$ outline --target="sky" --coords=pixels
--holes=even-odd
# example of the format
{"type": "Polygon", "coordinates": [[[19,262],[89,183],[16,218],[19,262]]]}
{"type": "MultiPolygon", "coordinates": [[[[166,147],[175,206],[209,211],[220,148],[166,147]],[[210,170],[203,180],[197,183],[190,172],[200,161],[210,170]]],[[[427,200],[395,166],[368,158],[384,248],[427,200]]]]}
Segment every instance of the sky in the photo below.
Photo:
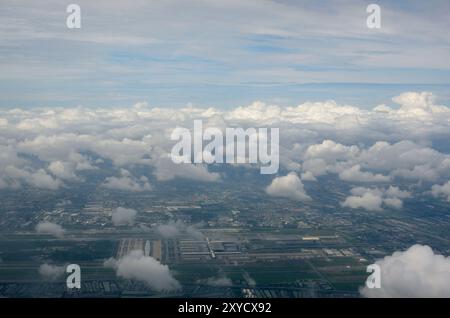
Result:
{"type": "Polygon", "coordinates": [[[81,29],[67,29],[66,24],[68,1],[23,1],[0,0],[0,108],[58,106],[129,106],[143,100],[154,106],[175,107],[189,105],[229,108],[249,104],[258,100],[284,106],[331,99],[369,109],[381,103],[389,103],[392,97],[406,91],[432,91],[443,104],[450,101],[450,32],[450,3],[446,1],[376,1],[381,8],[381,29],[369,29],[366,25],[368,1],[326,1],[238,0],[134,1],[73,1],[81,7],[81,29]]]}

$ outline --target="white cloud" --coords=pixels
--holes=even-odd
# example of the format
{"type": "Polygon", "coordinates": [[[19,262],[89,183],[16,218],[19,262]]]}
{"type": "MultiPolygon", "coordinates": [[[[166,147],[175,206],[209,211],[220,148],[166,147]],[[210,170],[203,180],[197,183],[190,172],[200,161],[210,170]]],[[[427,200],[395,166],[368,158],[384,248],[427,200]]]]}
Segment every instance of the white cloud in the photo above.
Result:
{"type": "Polygon", "coordinates": [[[140,177],[139,180],[135,178],[125,169],[121,169],[120,176],[118,177],[107,177],[102,185],[104,187],[109,189],[126,191],[137,192],[148,191],[153,190],[149,182],[147,177],[143,176],[140,177]]]}
{"type": "Polygon", "coordinates": [[[391,197],[383,199],[383,203],[388,207],[396,209],[401,209],[403,206],[403,201],[398,198],[394,197],[391,197]]]}
{"type": "Polygon", "coordinates": [[[270,196],[288,198],[294,200],[303,201],[307,201],[312,200],[310,196],[306,194],[303,183],[297,175],[296,173],[292,172],[287,175],[282,177],[276,177],[266,189],[266,193],[270,195],[270,196]]]}
{"type": "Polygon", "coordinates": [[[173,163],[171,159],[167,158],[162,158],[156,162],[156,170],[155,175],[159,181],[166,181],[171,180],[175,178],[181,178],[205,182],[216,182],[220,180],[220,174],[213,172],[209,172],[207,166],[202,164],[177,164],[173,163]]]}
{"type": "Polygon", "coordinates": [[[75,167],[70,163],[58,161],[54,161],[48,166],[48,170],[56,177],[60,178],[61,179],[69,179],[67,180],[73,179],[77,179],[77,178],[74,171],[75,167]]]}
{"type": "Polygon", "coordinates": [[[9,165],[4,168],[3,172],[4,174],[2,179],[4,180],[5,187],[10,187],[15,188],[19,187],[23,183],[34,187],[41,188],[51,190],[57,190],[63,183],[59,180],[54,178],[50,175],[43,169],[39,169],[35,171],[31,171],[31,169],[27,168],[19,168],[9,165]]]}
{"type": "Polygon", "coordinates": [[[133,225],[137,214],[137,210],[120,207],[117,207],[119,208],[114,209],[112,213],[112,221],[115,226],[133,225]]]}
{"type": "Polygon", "coordinates": [[[430,92],[405,92],[393,98],[393,101],[397,103],[402,107],[396,111],[392,111],[401,116],[405,116],[424,119],[432,119],[432,115],[441,113],[449,111],[444,106],[435,105],[435,96],[430,92]]]}
{"type": "Polygon", "coordinates": [[[317,176],[333,173],[337,173],[342,180],[352,182],[388,182],[395,178],[399,178],[409,181],[420,181],[431,182],[450,175],[450,155],[439,152],[429,147],[405,140],[394,143],[379,141],[366,149],[359,146],[347,146],[326,140],[319,144],[310,145],[305,152],[284,160],[301,161],[302,170],[317,176]]]}
{"type": "Polygon", "coordinates": [[[281,109],[279,106],[269,105],[259,101],[257,101],[247,106],[241,106],[234,109],[229,112],[225,115],[225,120],[236,121],[245,121],[260,122],[269,123],[274,122],[282,118],[281,109]]]}
{"type": "Polygon", "coordinates": [[[362,208],[371,211],[382,211],[382,203],[383,203],[381,191],[358,187],[351,190],[352,195],[346,198],[344,202],[341,205],[344,207],[348,207],[354,209],[362,208]]]}
{"type": "MultiPolygon", "coordinates": [[[[394,99],[400,108],[384,108],[382,112],[363,109],[330,101],[320,102],[306,102],[297,106],[285,107],[258,102],[228,110],[187,106],[181,109],[167,108],[152,108],[144,103],[128,108],[57,108],[0,110],[0,118],[5,119],[6,125],[0,126],[0,188],[17,188],[28,186],[52,190],[72,186],[70,180],[83,181],[77,174],[82,170],[94,169],[111,164],[119,173],[106,178],[102,184],[105,188],[127,191],[147,191],[153,188],[146,176],[133,176],[130,172],[135,166],[146,168],[155,176],[156,182],[163,182],[179,178],[207,182],[217,182],[225,177],[216,172],[211,172],[208,165],[198,164],[174,164],[168,155],[174,143],[169,138],[171,130],[177,126],[191,127],[194,119],[203,119],[207,125],[218,125],[222,127],[249,126],[281,127],[280,164],[288,171],[295,171],[305,180],[310,181],[327,174],[335,174],[345,181],[368,183],[398,181],[439,184],[450,178],[450,155],[432,148],[434,137],[441,141],[450,136],[450,111],[448,107],[436,105],[435,99],[429,92],[407,92],[394,99]],[[427,113],[427,125],[423,125],[422,114],[415,114],[416,108],[427,113]]],[[[389,200],[385,203],[398,206],[398,200],[389,200]]],[[[440,143],[441,149],[449,147],[440,143]]]]}
{"type": "Polygon", "coordinates": [[[376,112],[387,113],[391,112],[393,109],[383,104],[376,106],[373,110],[376,112]]]}
{"type": "Polygon", "coordinates": [[[431,191],[433,196],[438,197],[442,197],[446,198],[446,200],[450,202],[450,181],[448,181],[448,182],[442,185],[433,185],[431,191]]]}
{"type": "Polygon", "coordinates": [[[325,140],[320,144],[312,145],[308,147],[305,153],[305,159],[314,158],[320,158],[325,160],[328,162],[345,159],[351,159],[358,155],[360,151],[359,147],[355,145],[350,146],[346,146],[335,142],[331,140],[325,140]]]}
{"type": "Polygon", "coordinates": [[[317,180],[313,173],[309,171],[307,171],[301,174],[301,180],[306,181],[317,181],[317,180]]]}
{"type": "Polygon", "coordinates": [[[41,265],[40,266],[38,272],[45,280],[51,281],[55,281],[59,280],[64,274],[65,272],[65,268],[66,267],[62,266],[53,265],[45,263],[41,265]]]}
{"type": "Polygon", "coordinates": [[[402,199],[410,198],[412,197],[411,193],[405,190],[401,190],[400,188],[393,186],[389,186],[389,187],[385,192],[385,194],[389,197],[396,197],[402,199]]]}
{"type": "Polygon", "coordinates": [[[355,125],[359,125],[358,120],[354,120],[358,116],[363,115],[364,111],[355,107],[347,105],[339,105],[334,101],[328,101],[324,102],[307,102],[296,107],[287,107],[281,114],[283,120],[294,123],[320,123],[334,125],[344,129],[354,127],[355,125]],[[343,125],[345,120],[346,125],[343,125]]]}
{"type": "Polygon", "coordinates": [[[115,268],[117,276],[122,278],[140,281],[144,283],[148,286],[158,291],[170,291],[179,289],[181,287],[179,283],[172,275],[168,266],[162,264],[151,256],[144,256],[142,251],[133,251],[118,260],[110,259],[104,263],[105,266],[115,268]]]}
{"type": "Polygon", "coordinates": [[[341,204],[341,206],[350,208],[355,209],[361,208],[370,211],[382,211],[384,205],[390,208],[399,209],[403,208],[403,203],[402,199],[411,197],[411,194],[407,191],[400,190],[398,187],[391,186],[387,189],[356,187],[351,189],[351,194],[353,195],[347,197],[341,204]]]}
{"type": "Polygon", "coordinates": [[[366,297],[405,298],[427,297],[446,298],[450,297],[450,258],[439,254],[435,254],[429,246],[419,245],[414,245],[407,250],[394,253],[390,256],[376,262],[380,267],[381,271],[381,288],[370,289],[366,287],[361,288],[361,294],[366,297]]]}
{"type": "Polygon", "coordinates": [[[339,178],[345,181],[354,182],[367,182],[371,183],[378,182],[387,182],[391,181],[389,176],[385,176],[381,174],[374,174],[369,172],[365,172],[361,171],[361,166],[358,164],[339,173],[339,178]]]}
{"type": "Polygon", "coordinates": [[[36,228],[36,232],[39,234],[43,234],[52,235],[58,238],[62,238],[64,236],[65,230],[59,225],[54,223],[48,222],[41,222],[37,224],[36,228]]]}
{"type": "Polygon", "coordinates": [[[329,167],[327,163],[324,159],[320,158],[316,158],[314,159],[310,159],[303,162],[303,169],[307,174],[311,174],[314,176],[319,176],[327,174],[328,172],[329,167]]]}

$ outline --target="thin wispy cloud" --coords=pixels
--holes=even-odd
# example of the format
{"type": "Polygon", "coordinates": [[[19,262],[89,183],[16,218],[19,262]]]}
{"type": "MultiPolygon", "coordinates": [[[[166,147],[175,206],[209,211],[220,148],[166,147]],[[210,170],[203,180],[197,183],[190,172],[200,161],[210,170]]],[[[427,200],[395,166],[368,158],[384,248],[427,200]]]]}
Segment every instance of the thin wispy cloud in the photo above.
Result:
{"type": "Polygon", "coordinates": [[[234,105],[264,97],[259,95],[269,88],[270,94],[267,98],[288,98],[290,102],[298,102],[303,95],[301,91],[292,89],[292,85],[315,83],[450,84],[449,39],[448,33],[449,19],[442,8],[448,7],[448,2],[438,1],[379,2],[382,9],[382,28],[374,30],[366,28],[366,3],[359,1],[339,1],[316,3],[292,1],[165,1],[161,2],[135,1],[125,4],[120,1],[92,1],[77,1],[81,8],[82,29],[66,29],[66,6],[58,1],[3,1],[0,16],[0,65],[3,71],[0,75],[1,93],[0,105],[11,107],[37,105],[102,105],[106,103],[122,105],[144,100],[164,105],[172,104],[181,105],[191,101],[205,105],[234,105]],[[234,96],[220,102],[212,96],[234,96]]]}

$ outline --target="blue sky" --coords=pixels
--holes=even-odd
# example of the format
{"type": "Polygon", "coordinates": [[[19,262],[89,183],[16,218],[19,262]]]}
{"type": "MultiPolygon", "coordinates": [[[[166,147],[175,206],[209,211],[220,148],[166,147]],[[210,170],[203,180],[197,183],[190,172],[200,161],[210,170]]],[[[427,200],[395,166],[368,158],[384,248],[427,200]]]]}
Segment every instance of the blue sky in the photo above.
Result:
{"type": "Polygon", "coordinates": [[[82,29],[66,29],[66,3],[59,1],[6,1],[0,3],[0,107],[69,106],[127,106],[143,100],[154,106],[182,106],[190,103],[201,106],[234,107],[257,100],[284,105],[295,105],[304,101],[330,99],[363,107],[372,107],[380,103],[388,103],[391,97],[405,91],[432,91],[444,103],[450,100],[450,5],[448,1],[375,1],[381,6],[382,29],[367,29],[366,24],[368,1],[300,1],[236,0],[94,1],[73,1],[81,5],[82,29]]]}

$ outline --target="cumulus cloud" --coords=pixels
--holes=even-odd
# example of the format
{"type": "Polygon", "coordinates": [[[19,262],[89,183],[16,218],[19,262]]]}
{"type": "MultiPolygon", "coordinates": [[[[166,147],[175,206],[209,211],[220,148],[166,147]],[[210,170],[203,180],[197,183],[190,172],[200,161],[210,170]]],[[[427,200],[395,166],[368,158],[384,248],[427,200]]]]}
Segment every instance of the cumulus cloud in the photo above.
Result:
{"type": "Polygon", "coordinates": [[[371,211],[381,211],[382,207],[381,206],[383,202],[382,197],[382,192],[377,189],[371,189],[359,187],[351,190],[352,195],[347,197],[341,205],[344,207],[348,207],[353,209],[362,208],[371,211]]]}
{"type": "Polygon", "coordinates": [[[45,280],[52,281],[56,281],[60,279],[64,274],[65,270],[64,266],[60,266],[48,264],[49,263],[45,263],[41,265],[40,266],[38,272],[45,280]]]}
{"type": "Polygon", "coordinates": [[[360,160],[367,167],[373,169],[389,171],[392,176],[412,180],[417,180],[432,181],[437,179],[440,175],[444,175],[450,173],[446,171],[448,163],[449,156],[428,147],[406,140],[392,144],[385,142],[378,142],[362,153],[360,160]]]}
{"type": "Polygon", "coordinates": [[[444,107],[435,104],[436,97],[430,92],[405,92],[393,98],[393,101],[400,105],[400,107],[397,111],[397,115],[404,116],[414,117],[424,119],[430,119],[431,115],[437,113],[446,112],[449,110],[444,107]]]}
{"type": "Polygon", "coordinates": [[[385,141],[379,141],[366,148],[354,145],[348,146],[336,143],[330,140],[326,140],[321,143],[310,145],[304,152],[299,154],[297,158],[290,158],[290,160],[301,161],[302,170],[305,175],[319,176],[331,173],[337,174],[341,180],[352,182],[365,182],[369,183],[384,182],[389,182],[396,178],[408,181],[420,181],[429,182],[437,180],[450,174],[450,155],[444,154],[429,147],[406,140],[400,141],[392,144],[385,141]]]}
{"type": "Polygon", "coordinates": [[[37,224],[36,228],[36,232],[39,234],[45,234],[54,236],[58,238],[62,238],[64,236],[65,230],[60,225],[50,222],[41,222],[37,224]]]}
{"type": "Polygon", "coordinates": [[[17,188],[24,184],[34,187],[51,190],[57,190],[63,183],[59,180],[54,178],[50,175],[43,169],[39,169],[35,171],[29,168],[18,168],[14,166],[9,165],[4,168],[3,173],[1,185],[2,183],[4,188],[5,187],[17,188]]]}
{"type": "Polygon", "coordinates": [[[149,182],[147,177],[142,176],[138,179],[132,176],[130,172],[125,169],[120,169],[120,176],[116,177],[107,177],[102,185],[103,187],[114,190],[126,191],[137,192],[148,191],[153,190],[149,182]]]}
{"type": "Polygon", "coordinates": [[[401,199],[411,198],[412,196],[410,192],[405,190],[401,190],[401,189],[395,186],[389,186],[389,188],[385,190],[385,195],[388,197],[400,198],[401,199]]]}
{"type": "Polygon", "coordinates": [[[385,176],[381,174],[374,174],[369,172],[365,172],[361,171],[361,166],[359,165],[354,165],[353,167],[346,169],[339,173],[339,178],[345,181],[356,182],[368,182],[372,183],[377,182],[387,182],[391,181],[389,176],[385,176]]]}
{"type": "Polygon", "coordinates": [[[115,226],[118,226],[133,225],[137,214],[137,210],[120,207],[117,207],[119,208],[114,209],[112,213],[112,221],[115,226]]]}
{"type": "Polygon", "coordinates": [[[166,157],[164,157],[159,159],[155,165],[156,169],[155,174],[159,181],[166,181],[171,180],[175,178],[181,178],[188,179],[205,182],[215,182],[220,180],[220,174],[213,172],[209,172],[207,166],[202,164],[182,164],[184,163],[177,164],[173,163],[171,159],[166,157]]]}
{"type": "Polygon", "coordinates": [[[288,198],[294,200],[303,201],[307,201],[312,200],[310,196],[306,194],[303,183],[297,175],[296,173],[292,172],[287,175],[282,177],[276,177],[266,189],[266,193],[270,195],[270,196],[288,198]]]}
{"type": "Polygon", "coordinates": [[[51,162],[47,169],[56,177],[60,178],[61,179],[69,179],[67,180],[73,179],[77,179],[77,177],[75,174],[75,166],[70,163],[58,161],[53,161],[55,162],[51,162]]]}
{"type": "Polygon", "coordinates": [[[122,278],[140,281],[144,283],[151,288],[157,291],[171,291],[179,289],[181,287],[178,281],[174,278],[167,265],[162,264],[151,256],[144,256],[143,252],[136,250],[117,260],[111,259],[105,261],[104,266],[115,269],[117,276],[122,278]]]}
{"type": "Polygon", "coordinates": [[[450,181],[448,181],[448,182],[442,185],[433,185],[431,191],[433,196],[438,197],[442,197],[446,198],[446,200],[450,202],[450,181]]]}
{"type": "Polygon", "coordinates": [[[356,187],[351,189],[351,196],[348,196],[341,204],[342,207],[346,207],[354,209],[358,209],[361,208],[370,211],[383,211],[383,205],[389,208],[400,209],[403,207],[403,203],[402,199],[408,198],[412,195],[407,191],[400,190],[398,187],[391,186],[387,189],[372,188],[360,187],[356,187]]]}
{"type": "Polygon", "coordinates": [[[314,159],[310,159],[303,162],[303,167],[304,173],[310,177],[310,178],[327,174],[330,167],[324,159],[320,158],[316,158],[314,159]]]}
{"type": "Polygon", "coordinates": [[[171,221],[166,224],[161,224],[156,227],[156,232],[160,235],[165,238],[174,238],[184,234],[190,236],[194,238],[200,239],[205,236],[194,226],[190,225],[189,226],[180,220],[176,221],[171,221]]]}
{"type": "Polygon", "coordinates": [[[375,263],[380,266],[381,272],[381,288],[370,289],[366,286],[360,289],[361,294],[366,297],[400,298],[433,297],[437,298],[450,297],[450,258],[439,254],[435,254],[429,246],[421,245],[414,245],[405,251],[398,251],[375,263]]]}
{"type": "Polygon", "coordinates": [[[309,146],[304,154],[306,159],[316,158],[320,158],[325,160],[329,162],[345,159],[349,159],[353,158],[358,155],[360,151],[359,147],[355,145],[347,146],[337,143],[332,140],[324,140],[322,143],[309,146]]]}
{"type": "Polygon", "coordinates": [[[301,173],[301,180],[306,181],[317,181],[317,180],[313,173],[309,171],[308,171],[301,173]]]}

